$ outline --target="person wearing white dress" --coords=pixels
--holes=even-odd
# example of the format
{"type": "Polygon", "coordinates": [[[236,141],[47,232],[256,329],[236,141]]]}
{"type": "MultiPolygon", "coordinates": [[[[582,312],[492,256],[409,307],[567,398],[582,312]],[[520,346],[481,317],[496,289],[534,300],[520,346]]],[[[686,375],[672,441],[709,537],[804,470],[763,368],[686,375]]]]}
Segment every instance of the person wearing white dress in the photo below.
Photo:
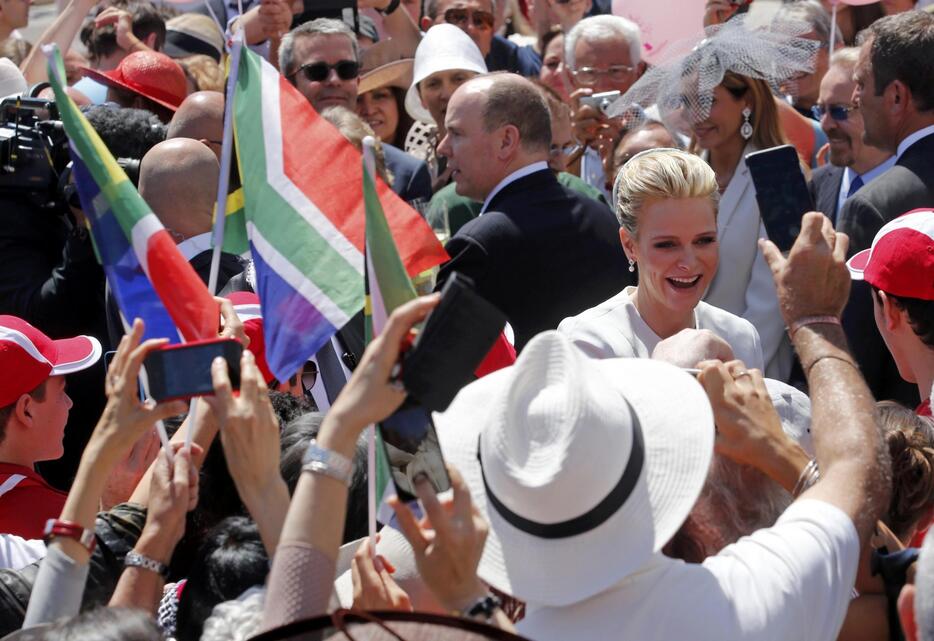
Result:
{"type": "Polygon", "coordinates": [[[717,272],[719,259],[717,217],[719,194],[713,169],[697,156],[676,149],[654,149],[636,155],[620,170],[614,190],[614,203],[621,226],[619,235],[631,269],[639,272],[639,287],[628,287],[615,296],[595,307],[562,321],[558,329],[591,358],[633,357],[649,358],[660,341],[688,328],[709,330],[729,343],[736,357],[752,368],[764,369],[764,363],[759,334],[750,322],[728,312],[700,301],[717,272]]]}

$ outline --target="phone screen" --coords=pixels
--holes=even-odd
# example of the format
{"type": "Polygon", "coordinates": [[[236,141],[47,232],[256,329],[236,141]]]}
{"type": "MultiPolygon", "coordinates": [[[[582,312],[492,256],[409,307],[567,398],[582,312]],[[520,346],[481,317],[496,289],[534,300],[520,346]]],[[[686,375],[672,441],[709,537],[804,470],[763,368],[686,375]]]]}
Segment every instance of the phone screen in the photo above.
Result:
{"type": "Polygon", "coordinates": [[[199,344],[177,346],[152,352],[147,356],[144,364],[147,372],[150,393],[155,400],[182,399],[197,396],[213,394],[213,384],[211,374],[211,364],[216,357],[221,356],[227,361],[231,384],[234,389],[239,389],[240,357],[243,348],[237,341],[226,340],[199,344]]]}
{"type": "Polygon", "coordinates": [[[401,501],[408,503],[417,500],[414,485],[414,479],[423,473],[432,485],[436,493],[448,490],[450,485],[435,428],[429,411],[408,398],[401,408],[379,424],[380,433],[398,497],[401,501]]]}
{"type": "Polygon", "coordinates": [[[761,218],[769,238],[783,253],[790,250],[800,231],[801,220],[804,214],[813,209],[813,203],[801,170],[797,153],[789,144],[746,155],[746,160],[754,185],[761,218]]]}

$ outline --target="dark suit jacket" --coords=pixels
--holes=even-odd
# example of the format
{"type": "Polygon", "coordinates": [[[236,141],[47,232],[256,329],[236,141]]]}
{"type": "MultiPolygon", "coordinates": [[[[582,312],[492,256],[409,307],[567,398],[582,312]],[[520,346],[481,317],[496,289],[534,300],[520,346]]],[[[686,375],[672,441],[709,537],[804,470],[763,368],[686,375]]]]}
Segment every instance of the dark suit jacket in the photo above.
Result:
{"type": "Polygon", "coordinates": [[[538,77],[542,63],[538,54],[529,46],[522,47],[497,34],[492,40],[490,52],[485,59],[486,66],[490,72],[497,71],[506,71],[528,77],[538,77]]]}
{"type": "Polygon", "coordinates": [[[420,199],[426,202],[430,201],[432,194],[431,177],[426,163],[408,154],[396,147],[385,143],[382,145],[386,167],[392,175],[392,190],[404,200],[409,201],[420,199]]]}
{"type": "MultiPolygon", "coordinates": [[[[870,246],[875,235],[884,224],[913,209],[934,206],[934,135],[929,135],[907,149],[895,166],[868,184],[847,200],[838,217],[836,229],[850,235],[850,255],[870,246]]],[[[903,381],[875,325],[870,288],[865,282],[855,281],[843,319],[850,346],[874,395],[878,400],[896,399],[914,408],[920,400],[916,387],[903,381]]]]}
{"type": "Polygon", "coordinates": [[[827,164],[814,170],[808,185],[816,210],[823,213],[834,223],[837,218],[837,213],[838,198],[845,169],[831,164],[827,164]]]}
{"type": "Polygon", "coordinates": [[[550,170],[541,170],[510,183],[494,197],[487,212],[464,225],[445,247],[452,259],[439,270],[438,290],[455,270],[473,279],[479,293],[505,313],[515,332],[516,348],[521,349],[536,333],[557,327],[561,320],[599,304],[635,282],[635,275],[629,272],[618,234],[619,224],[607,206],[563,187],[550,170]]]}

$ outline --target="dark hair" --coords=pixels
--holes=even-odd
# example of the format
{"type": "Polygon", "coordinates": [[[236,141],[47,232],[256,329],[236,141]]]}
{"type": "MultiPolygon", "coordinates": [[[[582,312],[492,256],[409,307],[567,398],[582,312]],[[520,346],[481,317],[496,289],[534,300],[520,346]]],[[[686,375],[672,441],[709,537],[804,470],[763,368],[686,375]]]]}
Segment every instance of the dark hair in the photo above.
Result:
{"type": "MultiPolygon", "coordinates": [[[[152,34],[156,34],[156,39],[153,48],[157,51],[161,50],[165,41],[166,28],[164,15],[150,2],[143,0],[117,0],[110,5],[127,11],[132,15],[133,23],[132,32],[138,39],[143,40],[152,34]]],[[[94,21],[96,14],[92,13],[81,28],[80,38],[85,47],[92,62],[111,55],[119,48],[117,44],[115,27],[111,25],[95,28],[94,21]]]]}
{"type": "Polygon", "coordinates": [[[304,414],[313,411],[313,407],[309,400],[304,396],[300,398],[288,392],[283,392],[271,390],[268,392],[273,410],[280,426],[280,431],[288,424],[304,414]]]}
{"type": "Polygon", "coordinates": [[[398,123],[392,141],[386,141],[387,143],[400,148],[404,147],[405,141],[408,133],[414,123],[413,119],[408,113],[405,107],[405,102],[406,90],[399,87],[390,87],[397,106],[398,118],[398,123]]]}
{"type": "MultiPolygon", "coordinates": [[[[310,412],[291,422],[283,429],[280,442],[281,446],[280,472],[288,487],[290,494],[294,492],[302,472],[302,459],[310,441],[315,438],[320,428],[324,415],[317,412],[310,412]]],[[[354,471],[348,493],[348,500],[344,528],[343,542],[349,542],[368,535],[367,456],[366,441],[361,438],[357,443],[353,459],[354,471]]]]}
{"type": "Polygon", "coordinates": [[[107,105],[93,105],[84,110],[85,116],[113,155],[118,158],[128,158],[141,159],[152,147],[166,139],[166,128],[156,115],[144,109],[118,108],[107,105]]]}
{"type": "MultiPolygon", "coordinates": [[[[934,349],[934,301],[897,296],[886,292],[886,296],[900,309],[906,312],[909,324],[917,337],[928,347],[934,349]]],[[[879,288],[872,287],[873,295],[878,299],[879,288]]]]}
{"type": "Polygon", "coordinates": [[[31,641],[85,641],[90,638],[99,641],[163,641],[163,634],[150,614],[140,609],[120,607],[105,607],[101,606],[81,613],[72,618],[64,620],[36,631],[35,635],[29,634],[21,638],[31,641]]]}
{"type": "Polygon", "coordinates": [[[548,46],[556,37],[565,35],[560,26],[554,25],[543,34],[540,36],[539,43],[539,51],[541,52],[541,56],[544,58],[545,53],[548,46]]]}
{"type": "MultiPolygon", "coordinates": [[[[0,445],[5,438],[7,424],[18,400],[17,398],[14,402],[4,407],[0,408],[0,445]]],[[[46,397],[46,386],[48,379],[47,377],[42,383],[28,393],[32,398],[38,402],[43,402],[46,397]]]]}
{"type": "Polygon", "coordinates": [[[540,150],[548,151],[552,142],[550,114],[546,100],[539,89],[530,81],[517,75],[504,72],[498,72],[483,77],[493,80],[486,93],[486,99],[482,115],[484,129],[489,132],[506,125],[514,126],[518,129],[521,147],[527,151],[540,150]]]}
{"type": "Polygon", "coordinates": [[[230,517],[218,524],[206,537],[191,568],[179,601],[177,616],[176,637],[180,641],[196,641],[200,638],[204,621],[209,617],[214,607],[221,602],[237,598],[250,587],[264,583],[269,570],[269,560],[261,540],[257,526],[248,517],[230,517]]]}
{"type": "Polygon", "coordinates": [[[905,537],[918,522],[924,511],[934,506],[934,423],[929,418],[918,416],[911,410],[891,401],[883,401],[876,405],[879,423],[887,444],[892,463],[892,493],[889,507],[882,519],[900,539],[905,537]]]}
{"type": "Polygon", "coordinates": [[[879,19],[868,28],[866,37],[871,38],[870,58],[876,95],[880,96],[893,81],[898,80],[905,84],[911,92],[916,108],[920,111],[934,110],[934,85],[931,81],[934,75],[934,15],[923,11],[909,11],[879,19]]]}

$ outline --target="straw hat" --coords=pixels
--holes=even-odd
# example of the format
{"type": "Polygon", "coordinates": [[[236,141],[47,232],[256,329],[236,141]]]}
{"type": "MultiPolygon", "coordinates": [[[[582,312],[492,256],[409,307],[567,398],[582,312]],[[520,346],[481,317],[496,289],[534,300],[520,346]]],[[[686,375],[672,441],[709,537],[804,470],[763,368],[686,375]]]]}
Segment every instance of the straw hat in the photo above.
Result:
{"type": "Polygon", "coordinates": [[[483,74],[487,73],[487,68],[480,50],[467,34],[458,27],[448,24],[438,24],[428,30],[416,49],[412,82],[407,91],[405,101],[406,110],[413,119],[429,124],[436,124],[430,113],[422,104],[417,87],[418,83],[437,72],[451,70],[465,70],[483,74]]]}
{"type": "Polygon", "coordinates": [[[646,359],[588,360],[564,335],[551,331],[538,335],[526,346],[515,365],[484,377],[463,389],[446,412],[434,416],[444,457],[464,475],[476,506],[491,525],[478,572],[480,578],[499,590],[535,605],[560,606],[576,603],[600,593],[642,567],[675,534],[691,510],[705,482],[713,451],[714,433],[713,416],[706,394],[694,377],[667,363],[646,359]]]}
{"type": "Polygon", "coordinates": [[[166,22],[166,34],[165,41],[162,51],[172,58],[181,58],[197,54],[208,55],[219,63],[224,51],[224,37],[218,26],[213,19],[207,16],[195,13],[185,13],[172,18],[166,22]]]}

